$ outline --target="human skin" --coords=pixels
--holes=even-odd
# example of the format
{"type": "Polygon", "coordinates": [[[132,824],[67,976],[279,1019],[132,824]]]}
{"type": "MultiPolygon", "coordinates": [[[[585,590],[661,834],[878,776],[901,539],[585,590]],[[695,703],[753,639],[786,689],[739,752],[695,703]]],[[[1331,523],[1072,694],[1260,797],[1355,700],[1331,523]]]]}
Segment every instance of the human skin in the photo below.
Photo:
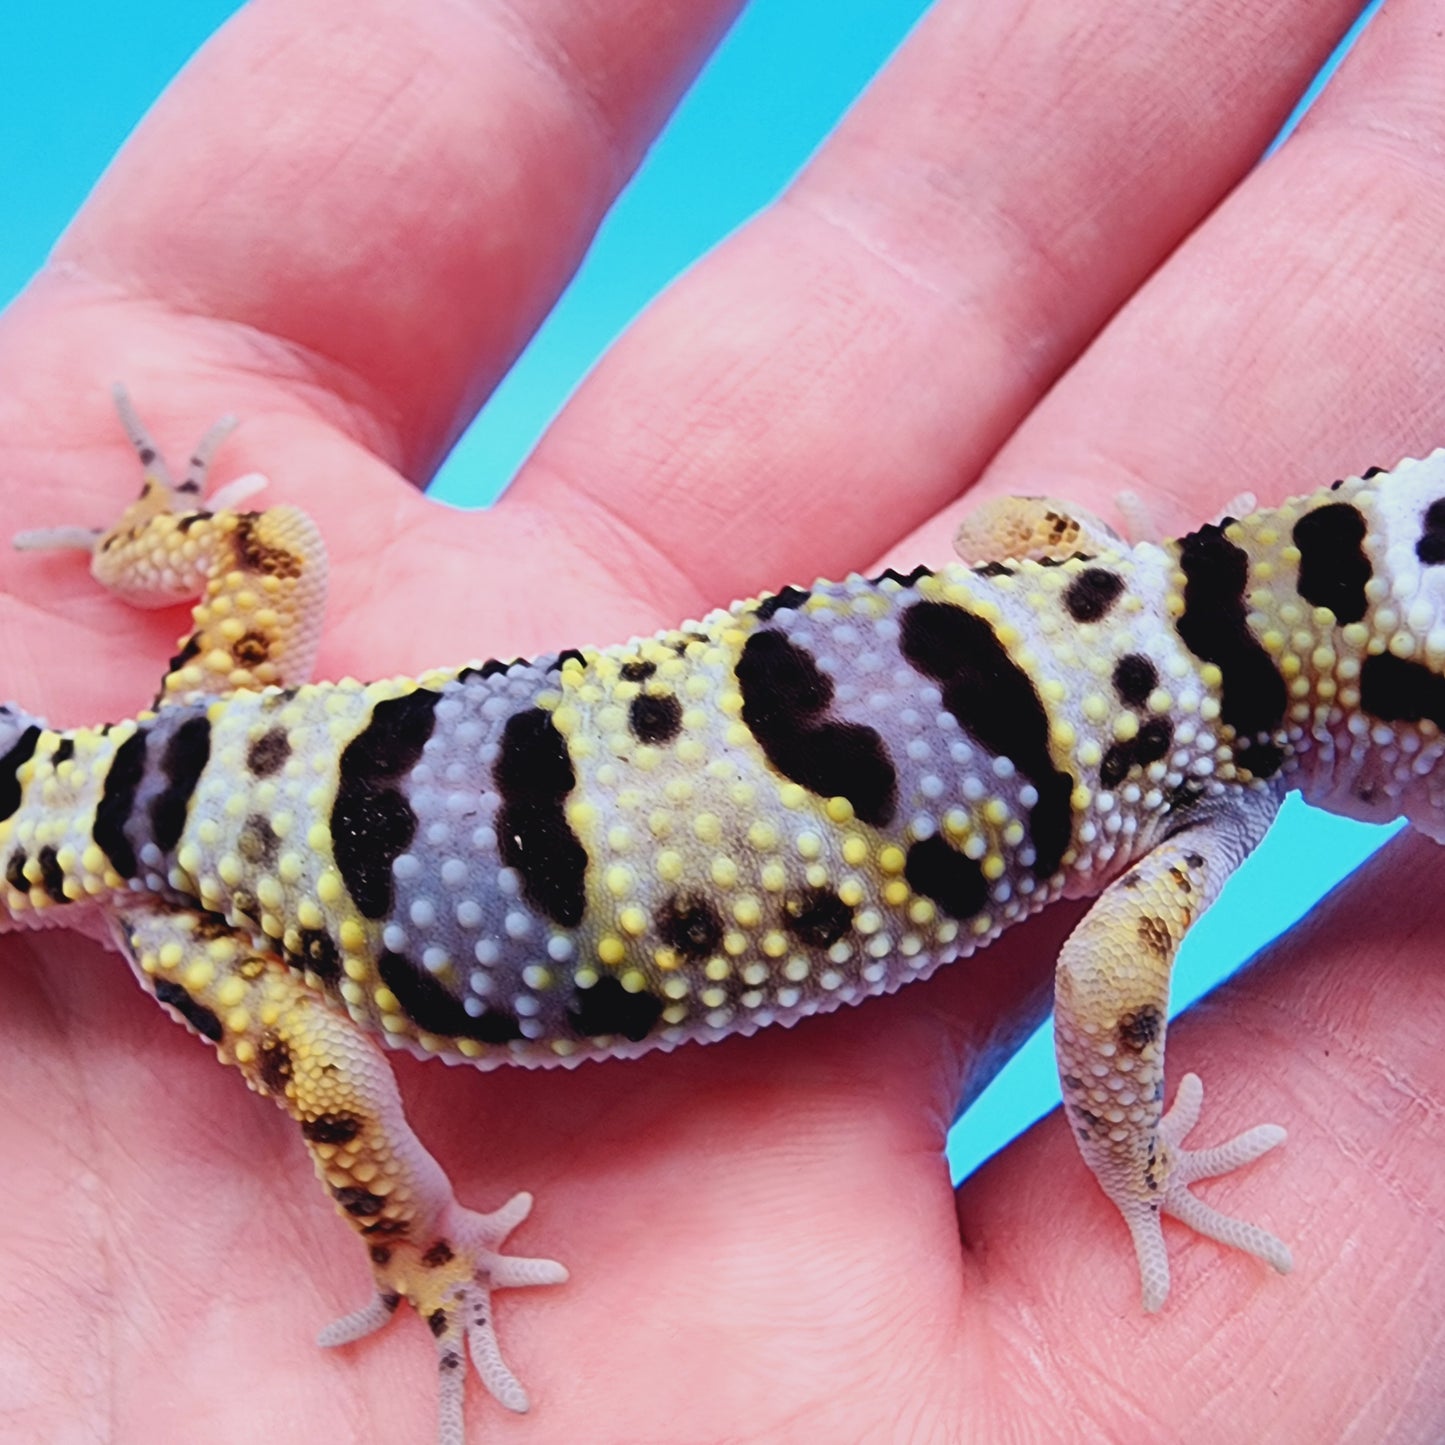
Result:
{"type": "MultiPolygon", "coordinates": [[[[544,315],[616,191],[736,6],[729,0],[257,0],[217,37],[166,95],[0,328],[0,408],[7,529],[110,520],[137,482],[106,388],[118,377],[176,457],[223,411],[243,417],[216,474],[259,470],[318,519],[333,557],[333,599],[316,675],[375,675],[629,636],[761,589],[886,562],[942,562],[959,512],[987,495],[1051,492],[1107,512],[1123,487],[1146,493],[1165,527],[1182,531],[1247,487],[1266,501],[1445,442],[1444,4],[1391,0],[1294,139],[1262,167],[1253,163],[1354,13],[1347,3],[941,2],[792,189],[659,299],[605,358],[491,512],[448,512],[417,490],[544,315]]],[[[469,1383],[470,1439],[546,1442],[1405,1441],[1439,1438],[1445,1402],[1437,1361],[1445,1322],[1445,988],[1435,974],[1441,854],[1412,838],[1395,843],[1261,960],[1169,1031],[1170,1093],[1192,1068],[1208,1085],[1199,1143],[1269,1120],[1289,1127],[1287,1145],[1201,1194],[1289,1240],[1297,1266],[1289,1279],[1167,1223],[1175,1287],[1161,1315],[1145,1317],[1126,1232],[1053,1115],[954,1192],[941,1153],[947,1122],[1045,1009],[1054,952],[1079,911],[1066,905],[901,995],[752,1039],[572,1072],[476,1071],[396,1059],[411,1119],[471,1207],[489,1209],[526,1187],[539,1201],[511,1248],[566,1261],[568,1285],[500,1296],[501,1344],[536,1404],[511,1418],[469,1383]]],[[[315,1330],[368,1296],[364,1255],[314,1182],[293,1125],[147,1001],[118,959],[67,933],[7,938],[0,1092],[0,1433],[13,1440],[355,1442],[430,1439],[435,1349],[415,1318],[335,1354],[313,1348],[315,1330]]],[[[0,691],[63,725],[131,714],[151,697],[184,615],[135,613],[93,588],[75,557],[4,556],[0,691]]]]}

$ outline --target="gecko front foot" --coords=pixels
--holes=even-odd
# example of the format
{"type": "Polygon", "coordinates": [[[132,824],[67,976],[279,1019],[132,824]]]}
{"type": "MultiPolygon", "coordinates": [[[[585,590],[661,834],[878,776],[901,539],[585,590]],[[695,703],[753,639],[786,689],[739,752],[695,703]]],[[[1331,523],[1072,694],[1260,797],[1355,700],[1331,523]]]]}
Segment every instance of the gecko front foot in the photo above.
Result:
{"type": "Polygon", "coordinates": [[[1188,1187],[1201,1180],[1221,1176],[1249,1164],[1284,1141],[1287,1133],[1281,1126],[1266,1124],[1250,1128],[1222,1145],[1196,1150],[1183,1148],[1183,1141],[1199,1120],[1203,1099],[1203,1084],[1197,1075],[1190,1073],[1183,1078],[1172,1106],[1158,1122],[1157,1155],[1161,1186],[1156,1197],[1145,1201],[1136,1197],[1117,1202],[1131,1231],[1140,1269],[1144,1310],[1152,1313],[1163,1307],[1170,1285],[1168,1260],[1160,1220],[1161,1214],[1169,1214],[1203,1235],[1259,1258],[1283,1274],[1293,1268],[1290,1250],[1280,1239],[1260,1227],[1228,1215],[1201,1201],[1188,1187]]]}
{"type": "Polygon", "coordinates": [[[568,1271],[554,1260],[505,1255],[500,1250],[506,1239],[531,1211],[532,1195],[522,1191],[493,1213],[479,1214],[452,1203],[444,1209],[435,1229],[413,1241],[376,1238],[369,1248],[378,1293],[369,1304],[327,1327],[317,1338],[321,1346],[338,1346],[362,1338],[384,1325],[405,1297],[424,1319],[436,1339],[440,1379],[438,1445],[463,1445],[464,1345],[486,1389],[502,1406],[519,1413],[529,1409],[528,1395],[501,1356],[495,1330],[491,1295],[496,1288],[565,1283],[568,1271]]]}

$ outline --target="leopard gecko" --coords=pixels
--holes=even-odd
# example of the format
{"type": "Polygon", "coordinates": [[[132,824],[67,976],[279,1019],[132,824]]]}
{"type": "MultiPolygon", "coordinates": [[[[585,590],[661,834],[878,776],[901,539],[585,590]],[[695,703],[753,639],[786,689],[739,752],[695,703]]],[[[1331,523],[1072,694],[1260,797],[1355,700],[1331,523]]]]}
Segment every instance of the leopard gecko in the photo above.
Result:
{"type": "Polygon", "coordinates": [[[567,1065],[753,1032],[886,992],[978,950],[1053,899],[1099,896],[1056,965],[1056,1045],[1066,1116],[1085,1159],[1132,1232],[1147,1311],[1161,1307],[1169,1286],[1162,1214],[1287,1271],[1291,1257],[1279,1239],[1210,1208],[1190,1186],[1253,1160],[1285,1136],[1266,1124],[1212,1149],[1185,1147],[1203,1092],[1190,1075],[1166,1112],[1163,1074],[1169,970],[1183,935],[1267,828],[1287,789],[1354,818],[1406,817],[1437,840],[1445,836],[1445,450],[1160,543],[1127,544],[1101,523],[1045,498],[995,502],[963,526],[954,564],[790,587],[621,646],[481,663],[376,682],[308,683],[326,594],[327,556],[314,524],[293,506],[243,511],[247,478],[202,500],[218,426],[176,482],[122,392],[119,411],[145,471],[141,494],[110,531],[63,528],[19,536],[19,547],[83,546],[97,581],[143,606],[201,598],[152,708],[115,725],[56,731],[14,705],[0,711],[0,854],[4,927],[99,922],[153,996],[296,1121],[323,1185],[367,1249],[377,1289],[371,1302],[320,1335],[331,1346],[371,1333],[407,1299],[435,1334],[440,1381],[439,1442],[460,1445],[466,1355],[501,1405],[524,1411],[528,1397],[499,1354],[490,1291],[566,1280],[561,1264],[502,1252],[532,1203],[523,1193],[489,1214],[466,1209],[406,1121],[381,1045],[477,1064],[567,1065]]]}

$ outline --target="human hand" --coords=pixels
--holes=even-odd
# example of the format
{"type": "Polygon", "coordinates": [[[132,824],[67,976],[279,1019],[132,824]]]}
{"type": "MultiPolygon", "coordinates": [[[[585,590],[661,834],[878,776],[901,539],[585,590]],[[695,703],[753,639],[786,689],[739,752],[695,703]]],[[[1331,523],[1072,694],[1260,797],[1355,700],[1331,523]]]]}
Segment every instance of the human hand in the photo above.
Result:
{"type": "MultiPolygon", "coordinates": [[[[0,390],[12,528],[110,519],[135,482],[106,388],[124,378],[153,429],[178,450],[224,410],[243,416],[219,475],[259,469],[318,519],[333,556],[333,601],[317,675],[378,674],[645,632],[735,596],[873,563],[943,561],[960,498],[1047,490],[1106,511],[1119,488],[1149,489],[1170,525],[1190,525],[1247,485],[1266,501],[1443,441],[1439,287],[1439,5],[1403,0],[1384,12],[1297,139],[1231,195],[1348,19],[1347,4],[1268,5],[1245,17],[1198,8],[941,5],[787,197],[670,291],[612,351],[493,512],[443,512],[414,491],[538,322],[670,102],[734,7],[707,3],[343,6],[253,5],[199,58],[143,129],[0,331],[0,390]]],[[[1442,991],[1428,979],[1435,853],[1401,842],[1249,975],[1171,1031],[1172,1083],[1197,1064],[1211,1085],[1210,1128],[1281,1119],[1289,1145],[1209,1197],[1271,1226],[1296,1249],[1290,1280],[1171,1229],[1176,1290],[1163,1316],[1143,1317],[1125,1233],[1053,1118],[953,1194],[939,1150],[953,1107],[1040,1014],[1067,907],[897,997],[751,1040],[560,1075],[397,1066],[417,1130],[477,1209],[530,1187],[540,1203],[513,1247],[565,1260],[571,1284],[501,1298],[502,1343],[538,1406],[520,1422],[471,1393],[473,1439],[848,1441],[953,1438],[1430,1439],[1442,1410],[1434,1382],[1442,991]]],[[[0,1272],[0,1410],[15,1438],[428,1439],[433,1354],[416,1322],[334,1356],[311,1346],[316,1328],[366,1295],[365,1265],[308,1173],[290,1125],[161,1018],[114,961],[68,936],[12,941],[0,1118],[9,1222],[0,1272]]],[[[183,619],[130,612],[94,589],[73,559],[7,560],[3,691],[63,724],[123,716],[151,698],[183,619]]]]}

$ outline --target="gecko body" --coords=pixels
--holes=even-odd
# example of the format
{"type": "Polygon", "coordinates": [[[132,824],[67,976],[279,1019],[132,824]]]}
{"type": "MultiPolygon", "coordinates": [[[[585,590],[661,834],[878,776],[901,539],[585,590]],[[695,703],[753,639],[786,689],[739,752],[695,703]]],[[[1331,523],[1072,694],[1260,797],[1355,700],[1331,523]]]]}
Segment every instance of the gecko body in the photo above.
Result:
{"type": "Polygon", "coordinates": [[[961,538],[964,562],[782,590],[623,646],[454,668],[379,682],[308,683],[327,579],[324,547],[303,513],[201,504],[213,436],[177,484],[125,402],[121,408],[147,472],[143,494],[110,532],[27,535],[22,545],[84,544],[100,580],[142,603],[202,596],[153,708],[112,727],[54,731],[14,706],[0,712],[0,853],[5,927],[71,922],[109,931],[151,993],[295,1118],[337,1207],[368,1243],[377,1297],[322,1338],[336,1344],[378,1327],[405,1297],[426,1317],[439,1343],[442,1442],[460,1441],[463,1349],[504,1405],[527,1407],[491,1333],[490,1289],[563,1280],[561,1265],[500,1252],[531,1201],[522,1195],[488,1216],[465,1209],[407,1124],[376,1040],[473,1064],[567,1065],[755,1031],[884,992],[985,947],[1006,928],[1062,896],[1101,896],[1059,958],[1056,1030],[1066,1112],[1083,1154],[1132,1230],[1148,1309],[1168,1292],[1162,1212],[1288,1269],[1281,1242],[1204,1204],[1188,1186],[1253,1159],[1284,1136],[1267,1124],[1207,1152],[1184,1147],[1200,1103],[1192,1077],[1164,1112],[1163,1063],[1169,969],[1181,938],[1264,831],[1287,789],[1357,818],[1406,817],[1435,838],[1445,835],[1445,451],[1155,545],[1133,545],[1055,502],[1015,500],[986,509],[961,538]]]}

